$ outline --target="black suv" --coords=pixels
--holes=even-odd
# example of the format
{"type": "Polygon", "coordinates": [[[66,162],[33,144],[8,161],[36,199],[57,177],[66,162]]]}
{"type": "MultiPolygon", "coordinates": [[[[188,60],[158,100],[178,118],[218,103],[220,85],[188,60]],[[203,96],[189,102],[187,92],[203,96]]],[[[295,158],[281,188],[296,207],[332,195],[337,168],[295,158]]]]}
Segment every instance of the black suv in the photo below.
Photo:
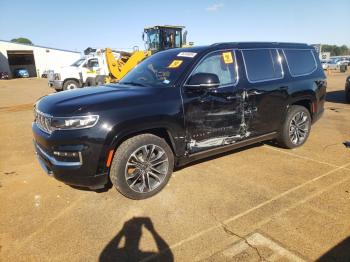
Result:
{"type": "Polygon", "coordinates": [[[308,138],[311,126],[320,116],[323,111],[326,91],[326,78],[314,48],[306,44],[284,43],[220,43],[207,46],[167,50],[153,55],[142,62],[130,72],[117,84],[62,92],[44,97],[35,104],[35,120],[32,126],[35,148],[41,164],[46,171],[57,179],[67,184],[88,187],[94,189],[101,188],[110,181],[125,196],[135,199],[147,198],[157,193],[166,185],[174,168],[194,160],[261,141],[275,139],[283,147],[294,148],[302,145],[308,138]]]}
{"type": "Polygon", "coordinates": [[[349,75],[346,79],[345,86],[345,97],[347,102],[350,103],[350,77],[349,75]]]}

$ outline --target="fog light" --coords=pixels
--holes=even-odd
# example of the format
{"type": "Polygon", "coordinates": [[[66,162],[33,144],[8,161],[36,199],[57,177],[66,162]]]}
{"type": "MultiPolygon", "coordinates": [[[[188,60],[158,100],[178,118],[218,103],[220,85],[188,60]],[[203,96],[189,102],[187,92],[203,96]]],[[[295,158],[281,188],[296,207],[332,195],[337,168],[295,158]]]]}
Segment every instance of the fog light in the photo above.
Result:
{"type": "Polygon", "coordinates": [[[79,156],[79,152],[65,152],[55,151],[52,153],[56,156],[69,157],[75,157],[79,156]]]}
{"type": "Polygon", "coordinates": [[[82,153],[78,151],[73,152],[71,151],[54,151],[53,154],[55,159],[59,161],[68,162],[78,162],[82,164],[82,153]]]}

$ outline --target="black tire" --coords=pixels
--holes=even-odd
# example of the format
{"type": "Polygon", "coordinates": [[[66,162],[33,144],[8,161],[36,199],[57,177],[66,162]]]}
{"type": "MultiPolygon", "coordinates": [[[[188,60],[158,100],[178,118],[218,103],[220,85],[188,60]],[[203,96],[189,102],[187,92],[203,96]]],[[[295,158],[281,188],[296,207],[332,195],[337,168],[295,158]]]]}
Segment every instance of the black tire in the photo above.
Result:
{"type": "Polygon", "coordinates": [[[71,90],[76,89],[80,87],[79,83],[75,80],[68,80],[64,82],[63,86],[63,90],[71,90]]]}
{"type": "Polygon", "coordinates": [[[304,144],[308,138],[311,128],[311,118],[310,113],[308,109],[302,106],[298,105],[293,105],[289,107],[289,108],[284,122],[277,139],[278,144],[285,148],[292,149],[300,146],[304,144]],[[301,121],[297,126],[295,122],[305,118],[305,125],[298,125],[304,121],[301,121]],[[299,137],[300,134],[300,140],[299,137]]]}
{"type": "Polygon", "coordinates": [[[86,86],[97,86],[96,82],[96,78],[94,77],[88,77],[86,80],[86,86]]]}
{"type": "Polygon", "coordinates": [[[347,102],[350,103],[350,90],[346,90],[345,93],[345,97],[347,102]]]}
{"type": "Polygon", "coordinates": [[[63,90],[61,89],[56,89],[55,87],[56,92],[59,92],[63,90]]]}
{"type": "Polygon", "coordinates": [[[120,193],[129,198],[137,200],[148,198],[156,194],[163,189],[169,180],[173,170],[174,164],[174,157],[171,149],[165,140],[157,136],[150,134],[141,134],[126,140],[118,147],[114,155],[110,171],[110,178],[112,183],[120,193]],[[155,171],[152,171],[156,168],[162,170],[154,176],[155,171]],[[142,156],[146,154],[146,158],[142,156]],[[155,164],[154,167],[151,163],[155,164]]]}
{"type": "Polygon", "coordinates": [[[107,76],[102,75],[98,75],[97,77],[96,75],[96,85],[99,86],[105,85],[106,82],[105,81],[107,76]]]}

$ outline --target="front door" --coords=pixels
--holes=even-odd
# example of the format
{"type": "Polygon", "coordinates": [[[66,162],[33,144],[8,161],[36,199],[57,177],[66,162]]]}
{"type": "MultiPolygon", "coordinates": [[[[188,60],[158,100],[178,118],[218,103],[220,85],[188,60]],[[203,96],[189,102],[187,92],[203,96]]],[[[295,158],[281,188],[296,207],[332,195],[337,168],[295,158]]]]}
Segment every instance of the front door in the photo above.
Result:
{"type": "Polygon", "coordinates": [[[95,78],[97,74],[97,72],[99,68],[99,62],[97,58],[92,58],[88,60],[87,61],[82,67],[82,74],[83,82],[85,83],[88,78],[95,78]]]}
{"type": "Polygon", "coordinates": [[[191,90],[184,85],[183,89],[184,109],[186,131],[187,149],[189,153],[193,153],[211,148],[233,143],[247,137],[249,134],[245,128],[244,107],[244,92],[237,86],[238,77],[235,52],[232,50],[224,50],[222,51],[216,51],[208,54],[200,61],[191,74],[187,81],[189,81],[194,74],[201,73],[209,73],[216,74],[220,81],[220,86],[212,89],[205,88],[196,90],[191,90]]]}

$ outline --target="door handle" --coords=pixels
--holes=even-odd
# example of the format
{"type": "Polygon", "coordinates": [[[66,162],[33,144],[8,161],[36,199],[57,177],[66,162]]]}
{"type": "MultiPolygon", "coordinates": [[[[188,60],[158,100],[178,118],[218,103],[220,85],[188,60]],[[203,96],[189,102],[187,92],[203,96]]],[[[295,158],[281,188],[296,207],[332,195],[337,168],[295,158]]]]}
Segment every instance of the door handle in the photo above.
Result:
{"type": "Polygon", "coordinates": [[[283,86],[279,88],[281,91],[287,91],[288,90],[288,86],[283,86]]]}
{"type": "Polygon", "coordinates": [[[235,99],[238,97],[236,96],[228,96],[226,99],[230,101],[235,99]]]}
{"type": "Polygon", "coordinates": [[[262,91],[255,90],[248,92],[248,95],[259,95],[265,93],[262,91]]]}

